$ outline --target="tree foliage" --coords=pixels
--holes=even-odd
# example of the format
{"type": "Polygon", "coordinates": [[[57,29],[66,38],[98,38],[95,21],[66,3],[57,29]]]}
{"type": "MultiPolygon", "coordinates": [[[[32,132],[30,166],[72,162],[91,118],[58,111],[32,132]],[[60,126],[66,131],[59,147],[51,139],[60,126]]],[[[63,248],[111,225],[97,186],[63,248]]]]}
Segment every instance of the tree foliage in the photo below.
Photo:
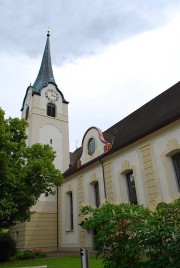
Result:
{"type": "Polygon", "coordinates": [[[156,208],[153,212],[147,223],[143,223],[137,231],[137,241],[141,241],[141,247],[142,251],[146,253],[145,255],[147,259],[147,267],[161,267],[172,268],[180,267],[180,257],[179,259],[180,253],[180,199],[178,199],[173,202],[168,204],[163,202],[159,203],[156,208]]]}
{"type": "Polygon", "coordinates": [[[163,203],[159,203],[154,211],[151,210],[140,205],[120,204],[105,203],[105,204],[98,208],[93,208],[89,206],[86,206],[81,209],[81,216],[85,217],[83,228],[89,231],[92,230],[96,230],[95,243],[98,255],[102,257],[104,261],[105,268],[132,268],[139,268],[143,267],[152,268],[161,268],[165,267],[172,268],[180,267],[180,260],[179,262],[180,250],[180,201],[179,199],[174,202],[169,204],[163,203]]]}
{"type": "Polygon", "coordinates": [[[55,153],[49,145],[34,144],[30,147],[26,147],[26,133],[27,121],[14,118],[5,119],[3,110],[0,108],[0,187],[1,191],[0,196],[0,228],[9,227],[18,221],[22,222],[30,219],[31,213],[30,208],[37,203],[39,196],[44,193],[47,196],[53,193],[52,186],[60,186],[62,182],[62,175],[60,171],[56,169],[53,163],[55,157],[55,153]]]}
{"type": "Polygon", "coordinates": [[[16,247],[16,243],[13,239],[8,232],[4,232],[0,231],[0,262],[5,261],[6,261],[11,257],[15,255],[17,251],[16,247]]]}

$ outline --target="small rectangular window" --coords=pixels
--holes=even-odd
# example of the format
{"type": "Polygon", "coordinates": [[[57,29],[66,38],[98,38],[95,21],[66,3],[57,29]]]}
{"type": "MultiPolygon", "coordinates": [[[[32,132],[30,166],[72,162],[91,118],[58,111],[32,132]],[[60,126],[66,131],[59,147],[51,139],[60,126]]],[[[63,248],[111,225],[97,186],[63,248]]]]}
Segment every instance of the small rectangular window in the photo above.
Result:
{"type": "Polygon", "coordinates": [[[71,191],[67,193],[66,196],[66,220],[67,230],[69,231],[73,230],[74,225],[73,216],[73,196],[72,191],[71,191]]]}
{"type": "Polygon", "coordinates": [[[52,144],[52,139],[50,139],[50,144],[52,144]]]}
{"type": "Polygon", "coordinates": [[[93,184],[94,188],[94,192],[95,202],[95,206],[98,207],[100,206],[100,201],[99,190],[99,186],[98,182],[97,182],[93,184]]]}
{"type": "Polygon", "coordinates": [[[15,235],[15,239],[18,243],[19,237],[19,231],[16,231],[15,235]]]}
{"type": "Polygon", "coordinates": [[[56,111],[55,106],[53,103],[48,103],[47,108],[47,115],[53,117],[55,117],[55,109],[56,111]]]}
{"type": "Polygon", "coordinates": [[[27,121],[29,114],[29,105],[26,110],[25,118],[27,121]]]}

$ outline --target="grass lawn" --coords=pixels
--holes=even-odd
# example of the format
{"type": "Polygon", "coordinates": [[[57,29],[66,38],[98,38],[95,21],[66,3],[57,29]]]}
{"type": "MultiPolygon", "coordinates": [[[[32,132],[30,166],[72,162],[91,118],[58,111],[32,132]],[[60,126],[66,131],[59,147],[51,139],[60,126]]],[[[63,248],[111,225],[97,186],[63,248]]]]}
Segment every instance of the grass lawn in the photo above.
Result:
{"type": "MultiPolygon", "coordinates": [[[[0,268],[21,267],[29,267],[34,266],[47,265],[48,268],[80,268],[81,266],[81,260],[79,256],[67,256],[69,257],[64,257],[50,258],[33,260],[25,261],[19,261],[8,263],[0,263],[0,268]]],[[[100,259],[96,259],[96,257],[92,256],[90,256],[90,268],[103,268],[103,265],[101,260],[100,259]]]]}

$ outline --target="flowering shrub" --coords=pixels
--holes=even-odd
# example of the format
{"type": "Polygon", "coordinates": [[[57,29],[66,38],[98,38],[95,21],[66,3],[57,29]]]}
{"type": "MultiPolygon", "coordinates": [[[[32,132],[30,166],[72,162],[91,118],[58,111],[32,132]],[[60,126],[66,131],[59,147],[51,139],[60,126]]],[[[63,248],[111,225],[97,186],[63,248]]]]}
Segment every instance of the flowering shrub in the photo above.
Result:
{"type": "Polygon", "coordinates": [[[43,252],[41,248],[34,248],[33,250],[32,248],[32,253],[33,253],[35,257],[46,257],[47,256],[46,253],[43,252]]]}
{"type": "Polygon", "coordinates": [[[147,223],[143,223],[138,230],[137,240],[143,243],[142,247],[144,252],[146,253],[146,257],[148,258],[147,267],[156,267],[163,268],[161,267],[171,268],[180,267],[180,257],[179,259],[180,253],[180,199],[176,199],[173,203],[167,204],[162,202],[157,205],[156,210],[152,214],[147,223]]]}
{"type": "Polygon", "coordinates": [[[86,218],[82,227],[87,230],[96,230],[95,243],[98,255],[99,255],[104,259],[104,268],[137,268],[145,267],[150,268],[164,268],[162,267],[171,268],[180,267],[179,257],[180,255],[180,199],[178,199],[171,204],[159,203],[154,211],[153,211],[140,205],[120,204],[105,203],[105,204],[98,208],[93,208],[89,206],[84,206],[81,210],[80,215],[86,218]]]}

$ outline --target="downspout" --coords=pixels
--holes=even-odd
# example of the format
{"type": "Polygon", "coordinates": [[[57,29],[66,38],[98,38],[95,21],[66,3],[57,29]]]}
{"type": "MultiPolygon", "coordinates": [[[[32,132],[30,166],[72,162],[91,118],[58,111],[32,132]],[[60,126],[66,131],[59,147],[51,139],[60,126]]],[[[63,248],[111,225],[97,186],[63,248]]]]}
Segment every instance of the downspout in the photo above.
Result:
{"type": "Polygon", "coordinates": [[[103,177],[104,191],[105,201],[107,201],[107,194],[106,190],[105,177],[104,168],[103,163],[101,159],[99,159],[100,164],[101,162],[102,168],[103,177]]]}
{"type": "Polygon", "coordinates": [[[59,189],[57,185],[57,250],[59,250],[59,206],[58,201],[59,189]]]}

